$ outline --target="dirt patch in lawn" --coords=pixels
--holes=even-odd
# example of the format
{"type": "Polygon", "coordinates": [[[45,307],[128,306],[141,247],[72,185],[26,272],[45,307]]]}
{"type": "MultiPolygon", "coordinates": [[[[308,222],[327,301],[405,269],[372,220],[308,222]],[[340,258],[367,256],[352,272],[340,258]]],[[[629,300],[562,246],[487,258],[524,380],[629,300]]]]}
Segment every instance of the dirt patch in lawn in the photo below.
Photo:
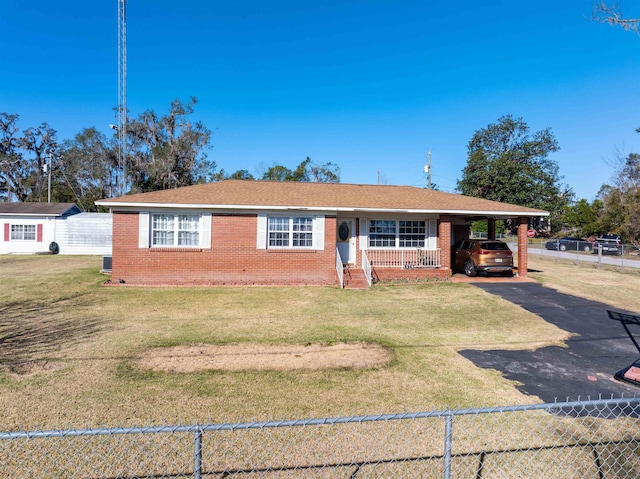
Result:
{"type": "Polygon", "coordinates": [[[44,372],[58,371],[64,366],[58,362],[46,360],[42,360],[35,360],[13,361],[5,364],[0,361],[0,372],[5,372],[17,377],[18,376],[28,376],[44,372]]]}
{"type": "Polygon", "coordinates": [[[377,344],[360,343],[341,343],[333,345],[312,344],[308,345],[262,345],[258,344],[214,345],[194,345],[155,349],[148,351],[139,358],[138,364],[145,369],[185,373],[209,370],[239,371],[262,370],[315,370],[337,368],[375,368],[383,366],[392,359],[391,352],[377,344]]]}

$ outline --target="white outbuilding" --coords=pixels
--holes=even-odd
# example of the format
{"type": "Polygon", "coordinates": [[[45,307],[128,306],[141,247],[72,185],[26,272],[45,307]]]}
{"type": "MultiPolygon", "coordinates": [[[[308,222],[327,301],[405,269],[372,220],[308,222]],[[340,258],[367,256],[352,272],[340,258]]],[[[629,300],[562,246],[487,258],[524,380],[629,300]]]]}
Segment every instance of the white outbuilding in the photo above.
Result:
{"type": "Polygon", "coordinates": [[[73,254],[110,255],[112,250],[112,215],[108,213],[83,213],[75,203],[33,203],[0,203],[0,224],[2,228],[0,239],[0,254],[41,254],[48,253],[73,254]]]}

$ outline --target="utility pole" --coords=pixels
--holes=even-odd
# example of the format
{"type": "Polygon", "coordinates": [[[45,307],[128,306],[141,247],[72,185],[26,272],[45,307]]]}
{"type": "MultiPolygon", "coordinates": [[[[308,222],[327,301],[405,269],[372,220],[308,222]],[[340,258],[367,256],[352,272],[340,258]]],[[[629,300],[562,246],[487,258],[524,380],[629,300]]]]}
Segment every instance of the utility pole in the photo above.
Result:
{"type": "Polygon", "coordinates": [[[52,153],[49,153],[48,172],[48,203],[51,203],[51,190],[52,170],[52,153]]]}
{"type": "Polygon", "coordinates": [[[427,163],[424,168],[424,172],[427,176],[427,182],[428,186],[427,187],[428,189],[432,189],[431,172],[431,157],[432,151],[433,150],[429,149],[428,154],[427,163]]]}
{"type": "Polygon", "coordinates": [[[117,179],[119,196],[125,195],[126,189],[127,130],[126,81],[127,76],[126,67],[127,62],[126,45],[126,0],[118,0],[118,123],[117,127],[118,143],[118,175],[117,179]]]}
{"type": "Polygon", "coordinates": [[[48,153],[48,159],[42,164],[41,169],[43,173],[47,174],[48,178],[48,203],[51,203],[51,183],[52,177],[51,179],[52,171],[52,153],[48,153]]]}

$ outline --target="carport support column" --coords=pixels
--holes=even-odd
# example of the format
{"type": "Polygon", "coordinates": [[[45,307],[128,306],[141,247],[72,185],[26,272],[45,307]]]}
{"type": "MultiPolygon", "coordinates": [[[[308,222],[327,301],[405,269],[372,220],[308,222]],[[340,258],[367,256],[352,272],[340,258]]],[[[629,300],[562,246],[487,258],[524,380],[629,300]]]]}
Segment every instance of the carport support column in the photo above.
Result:
{"type": "Polygon", "coordinates": [[[496,220],[493,218],[487,218],[488,234],[488,239],[496,239],[496,220]]]}
{"type": "Polygon", "coordinates": [[[440,262],[441,264],[440,269],[447,270],[451,268],[452,224],[451,216],[441,215],[438,222],[438,247],[440,250],[440,262]]]}
{"type": "Polygon", "coordinates": [[[518,224],[517,236],[518,258],[517,264],[518,272],[518,276],[523,277],[527,277],[528,265],[528,239],[527,232],[529,228],[529,217],[518,217],[518,224]]]}

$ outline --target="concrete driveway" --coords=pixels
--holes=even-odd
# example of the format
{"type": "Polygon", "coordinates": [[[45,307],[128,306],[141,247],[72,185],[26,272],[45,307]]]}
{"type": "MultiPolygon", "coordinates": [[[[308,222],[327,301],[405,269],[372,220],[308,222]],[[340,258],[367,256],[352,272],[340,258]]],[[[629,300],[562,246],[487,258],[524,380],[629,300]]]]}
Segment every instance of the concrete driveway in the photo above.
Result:
{"type": "MultiPolygon", "coordinates": [[[[473,285],[516,304],[564,330],[576,334],[562,347],[552,346],[530,351],[494,350],[485,351],[465,350],[459,352],[479,367],[500,370],[506,378],[521,383],[517,388],[525,394],[537,396],[544,402],[591,398],[640,394],[640,388],[614,379],[613,375],[638,359],[640,353],[620,322],[609,318],[608,311],[639,315],[639,313],[620,310],[605,304],[561,293],[533,282],[477,282],[473,285]]],[[[633,332],[636,340],[640,342],[640,326],[633,332]]]]}

